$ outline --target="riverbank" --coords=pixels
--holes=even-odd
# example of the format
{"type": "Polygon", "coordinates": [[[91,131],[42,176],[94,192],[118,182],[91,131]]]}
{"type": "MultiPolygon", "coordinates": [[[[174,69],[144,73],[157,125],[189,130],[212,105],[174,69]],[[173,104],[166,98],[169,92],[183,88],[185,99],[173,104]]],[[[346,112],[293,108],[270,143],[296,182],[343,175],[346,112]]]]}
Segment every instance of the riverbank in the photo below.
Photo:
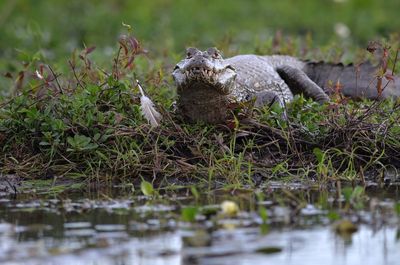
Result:
{"type": "MultiPolygon", "coordinates": [[[[396,179],[400,161],[400,101],[391,99],[376,101],[353,101],[342,96],[339,91],[332,98],[332,104],[323,105],[298,97],[286,107],[287,119],[282,119],[283,109],[276,106],[254,109],[248,106],[239,106],[235,111],[235,118],[217,126],[202,124],[187,124],[174,113],[173,102],[176,96],[175,89],[169,74],[178,55],[171,55],[166,58],[151,59],[132,35],[128,34],[121,37],[112,64],[103,68],[90,59],[95,47],[86,48],[68,59],[69,71],[59,72],[51,65],[32,59],[19,74],[13,88],[14,96],[4,98],[0,104],[0,158],[1,172],[6,175],[15,174],[25,181],[31,180],[70,183],[64,186],[77,188],[115,184],[139,185],[145,181],[150,182],[156,187],[197,184],[208,188],[256,186],[265,181],[274,180],[296,181],[301,180],[311,180],[321,185],[341,181],[364,185],[367,181],[384,182],[388,171],[393,172],[396,179]],[[141,113],[139,93],[135,79],[141,80],[149,97],[156,103],[156,107],[163,116],[160,127],[151,127],[141,113]]],[[[395,69],[396,50],[391,49],[387,58],[391,68],[395,69]]],[[[391,81],[384,75],[384,82],[391,81]]],[[[369,52],[363,51],[366,59],[369,52]]]]}

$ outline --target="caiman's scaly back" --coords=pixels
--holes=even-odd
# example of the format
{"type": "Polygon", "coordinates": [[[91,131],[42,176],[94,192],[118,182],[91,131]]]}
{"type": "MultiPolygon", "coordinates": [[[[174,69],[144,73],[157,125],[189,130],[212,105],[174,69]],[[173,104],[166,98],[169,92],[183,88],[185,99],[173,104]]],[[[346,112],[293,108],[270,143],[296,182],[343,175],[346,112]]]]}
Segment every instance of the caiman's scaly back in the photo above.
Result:
{"type": "Polygon", "coordinates": [[[341,88],[341,92],[344,96],[356,99],[366,98],[373,99],[394,97],[396,98],[400,96],[400,80],[398,76],[393,77],[395,80],[390,80],[383,78],[382,86],[383,90],[381,95],[378,95],[377,82],[377,77],[381,68],[373,65],[368,61],[358,65],[349,64],[349,65],[327,63],[325,62],[307,62],[304,71],[316,84],[324,89],[326,93],[331,94],[332,92],[332,85],[335,86],[338,82],[341,88]]]}

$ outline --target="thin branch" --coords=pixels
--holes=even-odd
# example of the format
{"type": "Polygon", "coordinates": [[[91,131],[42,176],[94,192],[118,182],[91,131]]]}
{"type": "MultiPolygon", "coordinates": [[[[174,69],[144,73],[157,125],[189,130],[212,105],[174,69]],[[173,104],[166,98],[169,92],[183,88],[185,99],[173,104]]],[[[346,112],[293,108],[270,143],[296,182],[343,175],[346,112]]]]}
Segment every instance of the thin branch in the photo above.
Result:
{"type": "Polygon", "coordinates": [[[61,86],[58,80],[58,77],[61,75],[56,75],[51,66],[49,65],[47,65],[49,69],[54,77],[54,79],[56,82],[59,90],[61,94],[64,94],[61,86]]]}
{"type": "Polygon", "coordinates": [[[75,68],[75,67],[69,59],[68,61],[69,65],[70,65],[73,72],[75,78],[79,86],[83,89],[84,89],[84,87],[81,82],[76,73],[75,68]]]}
{"type": "Polygon", "coordinates": [[[394,75],[395,73],[395,69],[398,58],[398,56],[400,48],[399,47],[396,51],[395,57],[392,69],[392,73],[390,74],[394,75]]]}

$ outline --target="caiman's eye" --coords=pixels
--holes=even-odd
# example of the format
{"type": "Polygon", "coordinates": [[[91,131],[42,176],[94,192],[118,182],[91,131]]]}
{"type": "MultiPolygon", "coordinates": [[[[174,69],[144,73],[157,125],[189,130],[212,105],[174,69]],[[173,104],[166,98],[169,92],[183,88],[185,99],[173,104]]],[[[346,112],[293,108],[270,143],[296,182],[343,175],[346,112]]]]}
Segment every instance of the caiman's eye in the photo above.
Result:
{"type": "Polygon", "coordinates": [[[221,54],[218,49],[217,49],[213,47],[208,49],[207,48],[207,53],[212,56],[212,58],[216,59],[220,59],[222,58],[221,54]]]}
{"type": "Polygon", "coordinates": [[[189,47],[191,48],[187,48],[186,53],[186,58],[188,59],[192,58],[195,54],[199,52],[200,51],[196,48],[189,47]]]}
{"type": "Polygon", "coordinates": [[[219,53],[216,52],[211,56],[216,59],[221,58],[221,57],[219,53]]]}

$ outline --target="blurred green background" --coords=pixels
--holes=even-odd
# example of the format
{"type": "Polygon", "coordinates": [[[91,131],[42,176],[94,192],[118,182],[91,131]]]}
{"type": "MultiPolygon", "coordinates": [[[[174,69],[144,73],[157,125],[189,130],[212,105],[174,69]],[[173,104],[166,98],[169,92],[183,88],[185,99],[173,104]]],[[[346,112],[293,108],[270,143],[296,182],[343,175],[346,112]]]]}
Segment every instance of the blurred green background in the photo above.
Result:
{"type": "Polygon", "coordinates": [[[122,22],[132,25],[136,36],[151,53],[158,54],[168,51],[179,51],[184,47],[189,45],[208,46],[220,43],[227,39],[239,46],[250,47],[257,41],[262,41],[271,37],[279,29],[285,34],[300,36],[306,34],[311,34],[313,41],[321,45],[334,41],[343,41],[365,46],[367,41],[381,36],[386,37],[400,29],[400,21],[398,13],[400,9],[400,0],[246,0],[196,0],[152,0],[146,1],[110,0],[106,1],[94,0],[1,0],[0,5],[0,70],[12,67],[6,62],[17,58],[22,54],[40,51],[43,58],[49,60],[60,60],[76,48],[94,45],[105,55],[109,55],[115,47],[117,38],[123,31],[122,22]]]}

